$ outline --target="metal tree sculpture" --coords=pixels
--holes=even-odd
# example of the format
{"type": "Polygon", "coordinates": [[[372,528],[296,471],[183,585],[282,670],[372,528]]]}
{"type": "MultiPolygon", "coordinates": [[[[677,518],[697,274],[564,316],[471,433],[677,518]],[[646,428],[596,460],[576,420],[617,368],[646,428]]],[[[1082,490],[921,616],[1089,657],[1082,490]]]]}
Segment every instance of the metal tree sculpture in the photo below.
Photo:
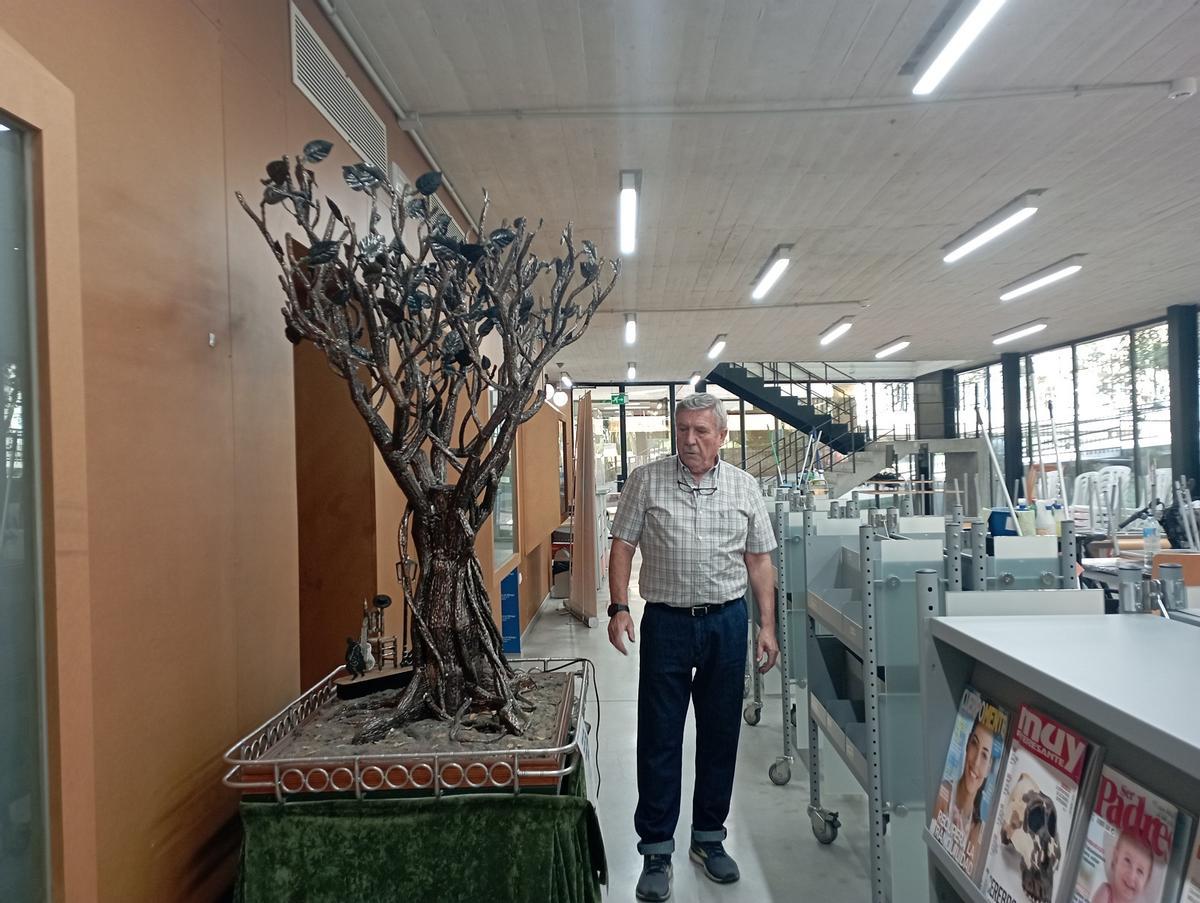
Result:
{"type": "Polygon", "coordinates": [[[416,566],[402,574],[404,602],[412,614],[413,678],[390,710],[359,731],[359,743],[382,738],[394,727],[424,717],[471,723],[483,730],[522,734],[530,708],[516,687],[493,619],[484,577],[474,551],[477,534],[492,512],[499,483],[520,425],[535,415],[546,400],[539,384],[542,372],[560,350],[579,339],[616,282],[620,261],[605,261],[588,240],[575,247],[570,224],[561,235],[562,255],[545,262],[530,251],[536,232],[522,217],[484,234],[489,201],[484,197],[476,242],[459,241],[448,234],[449,218],[429,200],[443,181],[439,172],[426,173],[411,187],[394,185],[379,168],[364,163],[342,167],[346,185],[364,195],[370,211],[364,230],[327,198],[325,223],[311,166],[329,155],[330,142],[310,141],[293,164],[287,157],[269,163],[257,212],[237,193],[238,201],[263,234],[281,268],[286,336],[293,344],[308,340],[324,353],[333,370],[346,381],[353,402],[408,504],[397,534],[401,562],[407,562],[410,526],[416,566]],[[300,245],[288,233],[282,243],[273,237],[265,220],[270,206],[281,207],[304,233],[300,245]],[[499,336],[504,357],[495,363],[481,352],[481,341],[493,331],[499,336]],[[416,224],[416,247],[403,243],[406,222],[416,224]],[[494,389],[495,403],[490,412],[480,403],[494,389]],[[390,238],[377,228],[386,215],[390,238]]]}

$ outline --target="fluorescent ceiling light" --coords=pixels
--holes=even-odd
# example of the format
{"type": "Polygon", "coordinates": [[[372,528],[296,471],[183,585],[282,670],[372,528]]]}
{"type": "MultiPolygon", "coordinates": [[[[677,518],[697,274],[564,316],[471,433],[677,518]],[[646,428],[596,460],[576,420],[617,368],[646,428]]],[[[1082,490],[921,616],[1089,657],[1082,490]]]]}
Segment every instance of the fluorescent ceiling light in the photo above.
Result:
{"type": "Polygon", "coordinates": [[[0,123],[0,132],[4,132],[10,130],[8,126],[7,126],[2,123],[0,123]]]}
{"type": "Polygon", "coordinates": [[[1079,272],[1083,267],[1080,262],[1085,255],[1077,254],[1063,259],[1002,288],[1000,296],[1000,301],[1010,301],[1066,278],[1079,272]]]}
{"type": "Polygon", "coordinates": [[[1026,192],[942,248],[946,253],[943,259],[945,263],[953,263],[991,241],[997,238],[1031,217],[1038,210],[1037,197],[1041,192],[1026,192]]]}
{"type": "Polygon", "coordinates": [[[820,345],[825,346],[831,344],[850,330],[853,324],[853,317],[847,316],[839,320],[823,333],[820,335],[820,345]]]}
{"type": "Polygon", "coordinates": [[[631,381],[636,379],[637,372],[636,367],[636,362],[630,361],[627,366],[627,379],[631,381]]]}
{"type": "Polygon", "coordinates": [[[567,403],[569,399],[568,393],[560,389],[553,393],[552,402],[556,406],[560,408],[564,407],[567,403]]]}
{"type": "Polygon", "coordinates": [[[1047,328],[1048,324],[1048,320],[1042,319],[1018,326],[1011,330],[1003,333],[996,334],[993,339],[993,345],[1001,345],[1039,332],[1047,328]]]}
{"type": "Polygon", "coordinates": [[[552,383],[547,382],[545,386],[545,396],[547,401],[549,401],[553,398],[554,392],[554,387],[552,383]]]}
{"type": "Polygon", "coordinates": [[[876,351],[874,357],[877,359],[885,358],[901,351],[910,346],[911,342],[909,336],[903,336],[876,351]]]}
{"type": "Polygon", "coordinates": [[[573,385],[572,379],[566,371],[562,371],[560,375],[560,384],[563,389],[570,389],[573,385]]]}
{"type": "Polygon", "coordinates": [[[625,343],[630,346],[636,342],[637,330],[636,315],[631,313],[625,313],[625,343]]]}
{"type": "Polygon", "coordinates": [[[719,356],[726,346],[726,334],[719,334],[711,345],[707,355],[711,359],[715,359],[719,356]]]}
{"type": "Polygon", "coordinates": [[[636,245],[638,193],[640,186],[640,171],[632,170],[622,170],[620,174],[619,217],[620,251],[623,255],[630,255],[634,253],[636,245]]]}
{"type": "Polygon", "coordinates": [[[973,9],[960,22],[952,35],[912,89],[913,95],[928,95],[933,91],[967,50],[1004,4],[1005,0],[978,0],[973,9]]]}
{"type": "Polygon", "coordinates": [[[701,378],[701,373],[695,370],[689,379],[688,384],[693,388],[697,385],[701,378]]]}
{"type": "Polygon", "coordinates": [[[759,275],[751,296],[753,300],[761,300],[770,290],[786,270],[790,262],[791,245],[779,245],[773,251],[767,263],[759,275]]]}

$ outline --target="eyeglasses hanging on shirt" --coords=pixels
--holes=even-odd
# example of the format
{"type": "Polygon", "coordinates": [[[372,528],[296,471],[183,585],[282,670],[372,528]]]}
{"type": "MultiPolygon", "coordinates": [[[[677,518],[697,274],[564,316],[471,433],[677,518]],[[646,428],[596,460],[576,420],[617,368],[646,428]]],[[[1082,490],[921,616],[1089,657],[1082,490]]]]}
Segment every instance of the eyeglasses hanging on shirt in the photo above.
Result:
{"type": "Polygon", "coordinates": [[[692,485],[681,479],[676,481],[680,489],[692,493],[693,495],[706,496],[710,496],[716,493],[718,487],[715,485],[708,487],[701,487],[692,485]]]}

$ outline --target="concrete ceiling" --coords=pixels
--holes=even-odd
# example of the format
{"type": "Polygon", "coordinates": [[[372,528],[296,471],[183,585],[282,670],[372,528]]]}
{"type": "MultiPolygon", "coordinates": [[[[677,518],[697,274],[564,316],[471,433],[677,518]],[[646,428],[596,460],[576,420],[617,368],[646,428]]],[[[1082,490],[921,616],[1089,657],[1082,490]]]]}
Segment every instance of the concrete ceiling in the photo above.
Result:
{"type": "Polygon", "coordinates": [[[1040,347],[1163,315],[1167,305],[1200,301],[1200,100],[1168,100],[1165,81],[1200,74],[1200,4],[1187,0],[1010,0],[929,101],[911,97],[915,76],[899,74],[949,4],[939,0],[338,0],[335,9],[398,103],[419,118],[419,133],[468,204],[490,191],[493,217],[543,217],[552,236],[569,220],[607,254],[616,254],[618,172],[626,167],[643,171],[638,244],[613,295],[585,338],[560,356],[578,380],[618,379],[635,359],[640,379],[682,378],[709,365],[705,352],[716,333],[729,334],[724,360],[820,360],[816,334],[845,314],[857,317],[853,330],[828,351],[830,361],[869,361],[876,347],[908,334],[913,345],[897,356],[898,369],[917,373],[940,365],[993,358],[992,334],[1045,315],[1050,328],[1007,349],[1040,347]],[[1027,189],[1046,189],[1039,213],[1009,235],[949,267],[938,249],[1027,189]],[[1082,273],[1011,304],[998,302],[999,287],[1076,252],[1086,254],[1082,273]],[[751,283],[778,244],[795,244],[792,266],[763,302],[750,300],[751,283]],[[623,311],[637,311],[640,339],[631,349],[622,342],[623,311]]]}

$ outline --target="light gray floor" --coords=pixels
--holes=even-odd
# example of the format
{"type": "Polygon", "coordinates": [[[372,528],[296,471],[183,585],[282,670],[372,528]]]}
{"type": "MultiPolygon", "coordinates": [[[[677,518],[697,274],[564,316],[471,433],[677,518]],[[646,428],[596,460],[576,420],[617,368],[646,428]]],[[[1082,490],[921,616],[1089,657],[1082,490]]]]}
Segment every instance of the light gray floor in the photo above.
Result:
{"type": "MultiPolygon", "coordinates": [[[[767,768],[782,751],[782,718],[777,671],[768,676],[762,721],[756,727],[742,726],[736,781],[726,847],[738,862],[742,877],[739,883],[722,886],[709,881],[687,856],[691,792],[694,775],[694,720],[690,711],[685,735],[683,805],[676,837],[674,900],[680,903],[740,903],[744,901],[827,901],[831,903],[862,903],[870,898],[865,870],[868,842],[861,796],[846,796],[824,802],[840,810],[843,827],[835,844],[823,848],[813,837],[805,810],[809,799],[805,761],[797,759],[790,784],[780,787],[769,782],[767,768]]],[[[601,613],[599,627],[589,629],[567,614],[558,600],[549,600],[526,636],[522,655],[590,658],[596,667],[601,712],[598,739],[602,784],[597,806],[609,862],[608,900],[635,900],[633,891],[641,868],[632,821],[637,796],[635,767],[638,648],[625,658],[607,643],[607,618],[601,613]]],[[[639,622],[644,604],[634,593],[630,603],[635,622],[639,622]]]]}

